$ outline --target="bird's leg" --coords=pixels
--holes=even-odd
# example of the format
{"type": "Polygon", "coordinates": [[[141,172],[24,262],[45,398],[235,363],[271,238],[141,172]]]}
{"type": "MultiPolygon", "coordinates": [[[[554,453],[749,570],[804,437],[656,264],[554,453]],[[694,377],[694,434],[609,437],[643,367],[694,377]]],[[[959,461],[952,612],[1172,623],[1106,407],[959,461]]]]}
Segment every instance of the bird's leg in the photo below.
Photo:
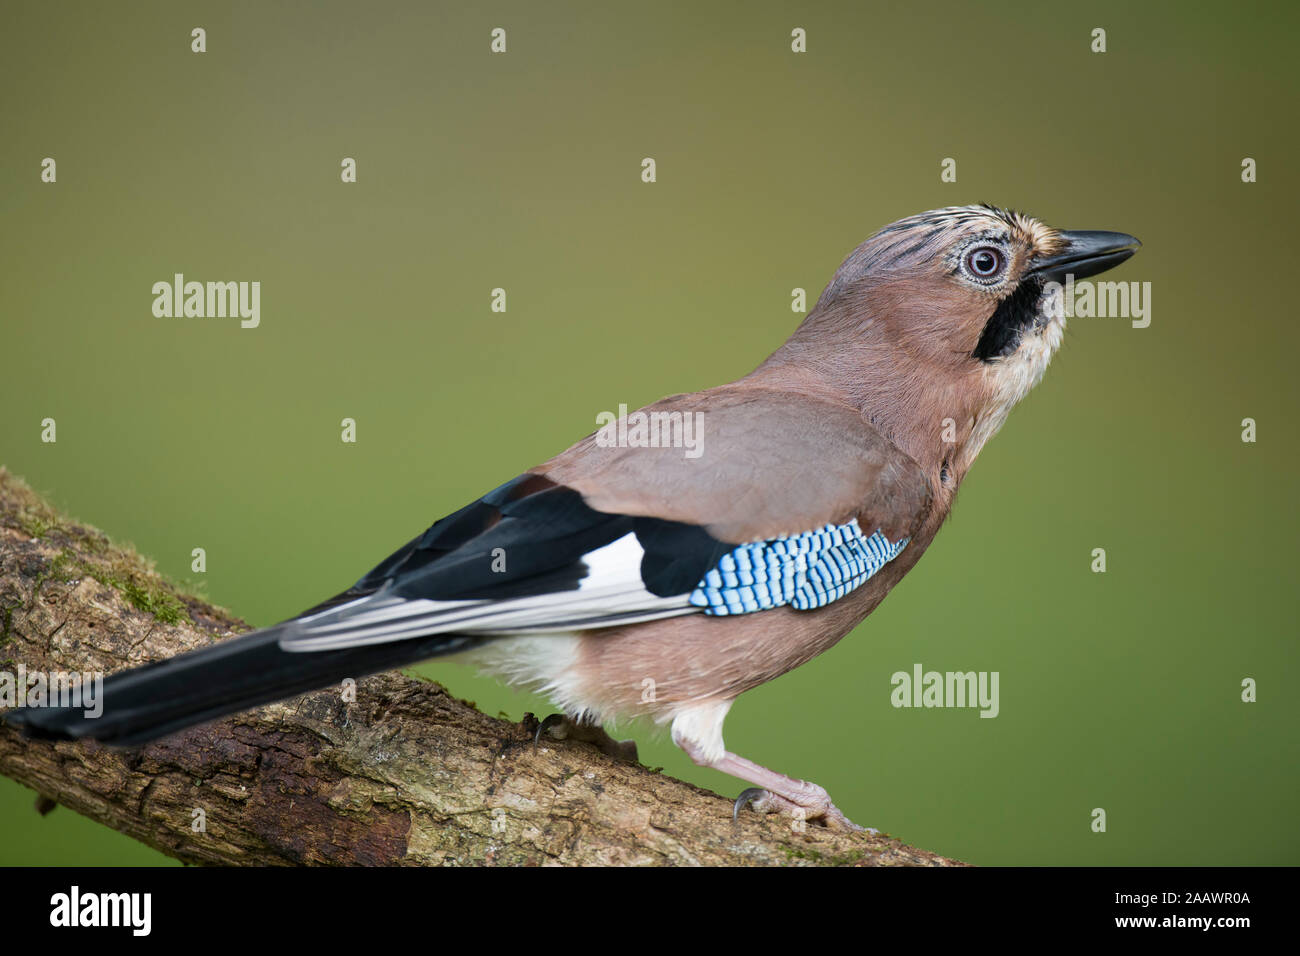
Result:
{"type": "Polygon", "coordinates": [[[637,746],[634,740],[618,741],[614,739],[596,722],[591,720],[571,717],[566,714],[557,713],[549,716],[539,723],[535,737],[535,748],[544,733],[555,740],[574,739],[594,744],[603,752],[610,756],[630,762],[637,762],[638,758],[637,746]]]}
{"type": "Polygon", "coordinates": [[[832,803],[826,790],[819,785],[785,776],[725,750],[721,756],[711,759],[699,745],[689,740],[679,739],[678,743],[696,764],[712,768],[759,786],[744,791],[736,801],[733,810],[733,818],[747,804],[762,812],[786,812],[802,820],[823,820],[828,827],[878,832],[853,823],[832,803]]]}

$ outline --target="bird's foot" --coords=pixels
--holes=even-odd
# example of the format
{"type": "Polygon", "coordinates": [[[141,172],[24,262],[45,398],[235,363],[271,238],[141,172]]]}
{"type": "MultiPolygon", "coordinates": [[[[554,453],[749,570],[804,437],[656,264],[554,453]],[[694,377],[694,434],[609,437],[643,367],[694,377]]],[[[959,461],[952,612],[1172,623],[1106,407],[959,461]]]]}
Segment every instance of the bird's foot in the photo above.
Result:
{"type": "Polygon", "coordinates": [[[634,740],[618,741],[614,739],[598,724],[575,720],[565,714],[557,713],[547,717],[539,723],[534,740],[535,750],[543,734],[555,740],[574,739],[594,744],[600,750],[610,756],[633,763],[638,761],[637,745],[634,740]]]}
{"type": "Polygon", "coordinates": [[[824,788],[807,782],[801,782],[808,796],[805,802],[797,802],[762,788],[755,787],[744,790],[735,801],[733,809],[733,820],[738,818],[740,811],[747,805],[760,812],[767,813],[775,812],[788,814],[797,821],[820,820],[829,828],[853,831],[864,831],[874,835],[880,832],[873,828],[863,827],[852,822],[833,804],[824,788]]]}

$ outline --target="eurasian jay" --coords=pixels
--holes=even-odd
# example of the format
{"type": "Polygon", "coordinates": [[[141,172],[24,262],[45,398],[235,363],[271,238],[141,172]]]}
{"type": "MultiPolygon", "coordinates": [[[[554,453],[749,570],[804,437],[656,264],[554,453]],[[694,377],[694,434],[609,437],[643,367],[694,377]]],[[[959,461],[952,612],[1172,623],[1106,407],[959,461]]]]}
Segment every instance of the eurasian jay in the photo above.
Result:
{"type": "Polygon", "coordinates": [[[433,524],[339,595],[283,623],[108,679],[98,720],[76,709],[22,709],[6,716],[36,736],[134,745],[247,708],[432,657],[455,654],[507,682],[545,691],[563,711],[540,727],[557,739],[575,735],[631,757],[636,746],[613,742],[600,727],[613,719],[646,718],[671,727],[671,737],[694,761],[754,784],[736,802],[853,828],[822,787],[774,772],[725,749],[721,726],[736,697],[830,649],[868,615],[929,547],[978,452],[1042,375],[1061,341],[1065,324],[1056,283],[1097,274],[1129,258],[1141,244],[1121,232],[1061,232],[1022,214],[982,205],[929,211],[885,227],[850,253],[796,332],[752,373],[728,385],[662,399],[642,411],[683,415],[703,423],[694,455],[671,443],[618,440],[627,430],[603,429],[433,524]]]}

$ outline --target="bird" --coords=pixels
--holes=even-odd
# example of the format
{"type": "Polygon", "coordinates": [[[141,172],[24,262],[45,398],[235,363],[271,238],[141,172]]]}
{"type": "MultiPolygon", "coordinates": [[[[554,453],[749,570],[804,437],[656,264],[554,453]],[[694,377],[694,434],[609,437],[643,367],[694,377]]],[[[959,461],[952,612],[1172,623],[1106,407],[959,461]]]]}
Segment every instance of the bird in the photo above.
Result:
{"type": "Polygon", "coordinates": [[[784,812],[834,828],[859,829],[816,783],[786,776],[727,750],[722,725],[736,698],[827,651],[859,625],[928,550],[979,452],[1043,375],[1064,336],[1061,283],[1098,274],[1130,258],[1141,244],[1127,233],[1059,230],[1018,211],[985,204],[934,209],[882,227],[848,254],[794,333],[749,374],[727,384],[662,399],[605,426],[423,530],[341,593],[284,622],[107,678],[98,718],[74,708],[22,708],[4,716],[32,737],[138,746],[191,726],[354,678],[439,657],[454,657],[510,684],[543,692],[560,709],[537,726],[539,738],[588,740],[612,755],[635,760],[635,743],[616,741],[603,729],[613,722],[645,720],[664,728],[692,761],[747,782],[732,811],[784,812]],[[691,451],[627,425],[640,412],[642,422],[698,422],[691,451]]]}

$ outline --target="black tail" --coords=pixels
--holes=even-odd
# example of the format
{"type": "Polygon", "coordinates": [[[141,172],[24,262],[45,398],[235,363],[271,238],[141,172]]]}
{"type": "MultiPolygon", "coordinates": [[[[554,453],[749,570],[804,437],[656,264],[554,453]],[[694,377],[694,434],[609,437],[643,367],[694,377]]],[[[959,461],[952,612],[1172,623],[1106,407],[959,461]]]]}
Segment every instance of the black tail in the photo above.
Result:
{"type": "Polygon", "coordinates": [[[482,638],[446,633],[403,641],[322,652],[285,652],[278,643],[291,622],[223,641],[213,646],[114,675],[104,681],[100,716],[88,717],[84,707],[27,707],[0,715],[0,720],[23,729],[30,736],[45,739],[93,739],[119,746],[140,745],[186,728],[264,704],[326,687],[348,677],[356,678],[408,665],[423,659],[464,650],[480,642],[482,638]]]}

